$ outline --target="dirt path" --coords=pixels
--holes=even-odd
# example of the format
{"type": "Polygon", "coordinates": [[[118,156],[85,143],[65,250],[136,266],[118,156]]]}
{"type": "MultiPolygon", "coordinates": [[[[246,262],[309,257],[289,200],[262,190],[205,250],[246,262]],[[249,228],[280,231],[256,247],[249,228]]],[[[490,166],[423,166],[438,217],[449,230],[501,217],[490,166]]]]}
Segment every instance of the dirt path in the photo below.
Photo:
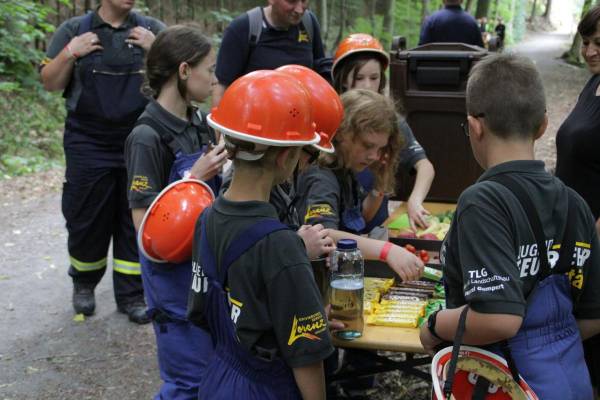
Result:
{"type": "MultiPolygon", "coordinates": [[[[129,323],[126,317],[116,312],[110,277],[106,276],[97,291],[97,314],[83,322],[74,322],[70,301],[71,285],[65,269],[68,264],[64,223],[60,210],[61,169],[27,177],[0,181],[0,202],[3,212],[0,233],[0,400],[89,399],[149,399],[159,385],[153,334],[150,326],[137,326],[129,323]]],[[[537,155],[553,168],[555,155],[554,138],[557,128],[570,110],[589,75],[583,70],[566,65],[556,59],[569,44],[568,36],[552,34],[534,34],[514,49],[535,59],[546,84],[550,125],[547,133],[536,148],[537,155]]],[[[407,381],[396,374],[386,374],[381,380],[384,387],[370,396],[376,399],[425,399],[427,391],[422,382],[407,381]]]]}

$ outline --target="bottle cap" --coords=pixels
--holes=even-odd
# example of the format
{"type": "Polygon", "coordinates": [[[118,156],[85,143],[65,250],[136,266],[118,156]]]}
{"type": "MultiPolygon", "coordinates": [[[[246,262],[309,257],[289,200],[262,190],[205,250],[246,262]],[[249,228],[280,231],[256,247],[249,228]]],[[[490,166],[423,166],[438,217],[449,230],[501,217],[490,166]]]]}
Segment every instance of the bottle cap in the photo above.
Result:
{"type": "Polygon", "coordinates": [[[352,250],[357,248],[357,243],[355,240],[351,239],[342,239],[337,242],[337,248],[343,250],[352,250]]]}

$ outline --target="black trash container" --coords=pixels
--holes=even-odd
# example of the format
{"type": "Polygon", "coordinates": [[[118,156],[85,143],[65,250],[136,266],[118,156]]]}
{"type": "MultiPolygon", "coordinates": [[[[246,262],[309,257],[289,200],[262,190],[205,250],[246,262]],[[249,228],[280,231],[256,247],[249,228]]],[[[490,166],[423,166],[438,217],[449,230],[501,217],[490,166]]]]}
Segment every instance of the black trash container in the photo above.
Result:
{"type": "MultiPolygon", "coordinates": [[[[466,121],[465,91],[469,72],[475,63],[487,54],[487,50],[476,46],[458,43],[431,43],[408,50],[392,50],[390,69],[390,90],[393,97],[401,101],[404,114],[417,139],[424,148],[436,171],[436,175],[426,201],[447,202],[455,202],[462,191],[477,180],[483,171],[476,162],[471,152],[469,140],[464,134],[460,124],[466,121]]],[[[403,171],[397,173],[397,199],[406,200],[410,194],[414,183],[414,177],[403,171]]]]}

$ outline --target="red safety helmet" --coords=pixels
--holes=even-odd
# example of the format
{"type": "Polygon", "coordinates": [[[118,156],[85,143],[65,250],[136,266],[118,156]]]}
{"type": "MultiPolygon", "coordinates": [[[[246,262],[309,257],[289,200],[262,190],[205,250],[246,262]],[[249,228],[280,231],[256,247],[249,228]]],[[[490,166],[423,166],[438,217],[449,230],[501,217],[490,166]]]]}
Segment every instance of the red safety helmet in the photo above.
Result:
{"type": "Polygon", "coordinates": [[[371,35],[362,33],[356,33],[348,36],[340,43],[336,51],[332,68],[332,75],[335,76],[336,68],[342,60],[351,55],[357,53],[372,53],[375,57],[379,59],[383,66],[384,70],[389,66],[389,56],[379,41],[371,35]]]}
{"type": "Polygon", "coordinates": [[[285,73],[269,70],[260,70],[245,75],[237,79],[226,89],[218,106],[214,108],[207,118],[209,125],[226,135],[245,141],[272,146],[301,146],[319,143],[320,137],[315,131],[310,96],[307,90],[295,79],[285,73]]]}
{"type": "Polygon", "coordinates": [[[300,81],[310,94],[314,121],[316,125],[316,130],[321,138],[320,143],[312,145],[322,151],[329,153],[334,153],[334,148],[332,141],[334,136],[343,118],[343,106],[339,96],[330,84],[316,72],[304,66],[298,65],[287,65],[276,69],[294,77],[300,81]]]}
{"type": "MultiPolygon", "coordinates": [[[[456,366],[452,387],[451,398],[455,400],[471,400],[478,376],[485,377],[490,383],[485,400],[510,400],[514,399],[525,400],[538,400],[537,396],[521,376],[519,383],[514,380],[505,360],[501,357],[491,352],[479,348],[468,346],[461,346],[456,366]]],[[[432,383],[432,400],[443,400],[447,398],[444,392],[444,386],[448,373],[453,347],[449,346],[438,352],[433,358],[431,365],[432,383]]]]}
{"type": "Polygon", "coordinates": [[[193,234],[196,221],[203,210],[211,205],[215,197],[210,187],[202,181],[193,179],[184,179],[172,183],[162,190],[149,207],[144,216],[137,235],[138,246],[143,255],[150,260],[157,263],[180,263],[191,259],[193,234]]]}

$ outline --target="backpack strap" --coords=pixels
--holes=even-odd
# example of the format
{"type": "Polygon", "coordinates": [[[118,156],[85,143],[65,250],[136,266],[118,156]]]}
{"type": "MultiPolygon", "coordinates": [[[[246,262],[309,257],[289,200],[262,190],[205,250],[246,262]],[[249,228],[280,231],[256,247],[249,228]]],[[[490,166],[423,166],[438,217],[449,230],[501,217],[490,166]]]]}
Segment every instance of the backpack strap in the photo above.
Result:
{"type": "Polygon", "coordinates": [[[308,38],[311,44],[313,43],[314,33],[314,26],[312,17],[312,13],[308,10],[306,10],[303,15],[301,21],[302,24],[307,32],[308,38]]]}
{"type": "MultiPolygon", "coordinates": [[[[258,43],[262,32],[263,16],[262,7],[258,6],[246,12],[249,19],[249,27],[248,42],[251,47],[255,47],[258,43]]],[[[312,14],[309,10],[306,10],[301,19],[301,23],[306,31],[310,42],[312,43],[315,35],[312,14]]]]}
{"type": "Polygon", "coordinates": [[[77,36],[79,36],[83,34],[84,33],[91,31],[92,26],[93,12],[89,11],[81,18],[78,29],[77,36]]]}
{"type": "Polygon", "coordinates": [[[140,26],[146,29],[151,30],[150,22],[149,19],[142,15],[134,12],[130,13],[133,14],[135,21],[136,26],[140,26]]]}
{"type": "Polygon", "coordinates": [[[258,44],[262,31],[263,16],[261,6],[256,7],[247,11],[247,13],[249,20],[249,29],[248,42],[251,47],[254,47],[258,44]]]}

